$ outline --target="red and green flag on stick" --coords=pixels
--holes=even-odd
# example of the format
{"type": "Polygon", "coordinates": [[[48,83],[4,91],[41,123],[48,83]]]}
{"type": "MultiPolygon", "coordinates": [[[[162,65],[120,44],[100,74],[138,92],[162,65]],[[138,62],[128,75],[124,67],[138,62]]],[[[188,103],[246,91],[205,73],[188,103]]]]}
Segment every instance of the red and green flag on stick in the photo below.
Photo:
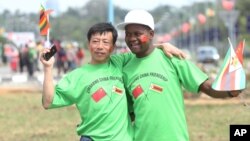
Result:
{"type": "Polygon", "coordinates": [[[216,78],[212,85],[212,88],[219,91],[223,91],[240,90],[245,89],[246,85],[246,76],[243,67],[243,57],[244,41],[240,42],[237,47],[235,52],[229,38],[229,44],[230,46],[226,55],[222,66],[220,69],[219,73],[216,78]]]}
{"type": "Polygon", "coordinates": [[[238,58],[242,65],[243,65],[243,53],[245,44],[245,40],[241,41],[240,40],[239,44],[238,44],[235,52],[238,58]]]}

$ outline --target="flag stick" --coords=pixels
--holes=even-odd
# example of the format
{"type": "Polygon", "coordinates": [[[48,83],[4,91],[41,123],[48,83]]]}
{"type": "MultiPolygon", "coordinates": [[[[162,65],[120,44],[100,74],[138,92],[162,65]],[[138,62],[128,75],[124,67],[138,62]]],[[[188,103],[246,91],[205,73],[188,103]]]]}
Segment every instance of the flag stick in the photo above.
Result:
{"type": "MultiPolygon", "coordinates": [[[[48,28],[47,36],[45,44],[45,47],[48,48],[50,47],[50,28],[48,28]]],[[[45,15],[47,16],[48,22],[49,24],[49,14],[45,15]]]]}

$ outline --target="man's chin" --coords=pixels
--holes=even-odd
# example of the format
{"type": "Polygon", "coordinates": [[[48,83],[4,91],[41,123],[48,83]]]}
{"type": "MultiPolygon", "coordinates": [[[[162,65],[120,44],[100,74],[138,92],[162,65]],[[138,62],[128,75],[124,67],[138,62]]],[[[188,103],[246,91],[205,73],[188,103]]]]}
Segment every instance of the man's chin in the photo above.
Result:
{"type": "Polygon", "coordinates": [[[130,49],[132,53],[136,54],[140,53],[140,50],[138,49],[130,49]]]}

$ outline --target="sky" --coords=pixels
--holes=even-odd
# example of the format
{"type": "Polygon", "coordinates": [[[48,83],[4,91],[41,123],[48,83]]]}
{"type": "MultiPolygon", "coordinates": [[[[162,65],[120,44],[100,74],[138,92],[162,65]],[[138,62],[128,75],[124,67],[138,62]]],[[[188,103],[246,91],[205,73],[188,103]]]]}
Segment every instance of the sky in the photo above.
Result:
{"type": "MultiPolygon", "coordinates": [[[[74,8],[75,7],[82,7],[90,0],[0,0],[0,12],[1,12],[5,9],[6,9],[12,12],[16,11],[18,9],[23,13],[37,12],[40,8],[40,4],[45,2],[46,1],[53,3],[58,6],[58,11],[63,12],[67,10],[70,7],[74,8]]],[[[131,9],[139,8],[142,9],[150,10],[160,5],[166,5],[166,4],[177,7],[181,7],[185,5],[188,5],[193,2],[198,1],[212,1],[210,0],[113,0],[114,5],[122,8],[131,9]]]]}

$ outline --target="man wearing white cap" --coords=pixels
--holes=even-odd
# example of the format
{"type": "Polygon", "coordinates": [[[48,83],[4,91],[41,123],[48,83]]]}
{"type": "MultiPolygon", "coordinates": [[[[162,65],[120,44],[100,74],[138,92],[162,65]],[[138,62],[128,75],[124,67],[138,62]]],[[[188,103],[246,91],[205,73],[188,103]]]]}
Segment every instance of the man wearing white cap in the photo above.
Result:
{"type": "Polygon", "coordinates": [[[192,63],[187,60],[179,59],[175,57],[170,58],[166,57],[160,49],[154,47],[152,42],[154,35],[154,20],[151,14],[144,10],[131,10],[125,17],[124,22],[117,25],[118,28],[125,30],[125,40],[128,47],[129,47],[133,54],[125,54],[121,60],[126,62],[123,71],[124,81],[131,103],[135,117],[134,124],[134,141],[189,141],[189,137],[185,115],[182,89],[182,85],[186,89],[192,92],[197,93],[201,91],[212,97],[219,98],[239,96],[239,91],[222,92],[216,91],[211,88],[211,83],[208,79],[208,76],[192,63]]]}

